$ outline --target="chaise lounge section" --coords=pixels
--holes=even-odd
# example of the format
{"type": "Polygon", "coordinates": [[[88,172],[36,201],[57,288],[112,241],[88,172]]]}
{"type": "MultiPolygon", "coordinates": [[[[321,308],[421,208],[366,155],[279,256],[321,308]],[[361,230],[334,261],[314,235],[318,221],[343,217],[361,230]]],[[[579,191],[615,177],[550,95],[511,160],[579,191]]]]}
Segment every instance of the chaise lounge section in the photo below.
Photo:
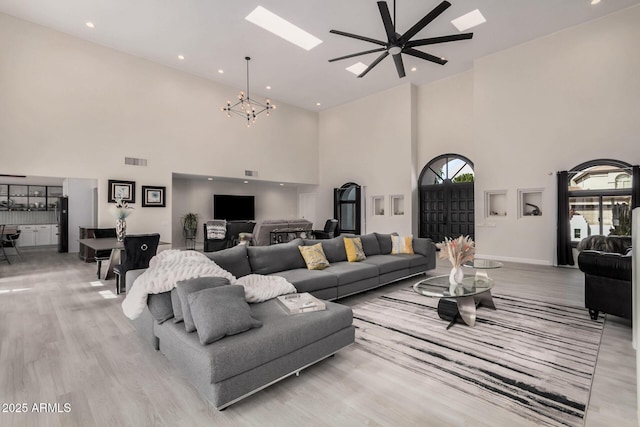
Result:
{"type": "MultiPolygon", "coordinates": [[[[142,339],[164,354],[216,408],[223,409],[239,400],[330,356],[354,342],[355,332],[352,322],[352,312],[349,307],[327,301],[326,310],[288,316],[275,298],[267,301],[250,305],[251,316],[262,322],[262,327],[227,337],[207,345],[201,345],[197,333],[188,333],[182,323],[175,323],[170,319],[153,317],[148,307],[133,323],[142,339]]],[[[391,254],[391,235],[373,234],[360,236],[366,259],[359,262],[348,262],[343,237],[318,241],[297,239],[288,243],[262,247],[239,246],[205,255],[238,278],[251,274],[271,275],[284,277],[295,286],[298,292],[308,292],[321,299],[334,300],[424,272],[435,268],[435,245],[428,239],[413,238],[414,254],[391,254]],[[320,242],[331,265],[323,270],[307,270],[298,246],[310,246],[320,242]]],[[[157,304],[170,305],[171,292],[148,296],[148,306],[157,304]]],[[[127,290],[144,269],[127,272],[126,282],[127,290]]]]}

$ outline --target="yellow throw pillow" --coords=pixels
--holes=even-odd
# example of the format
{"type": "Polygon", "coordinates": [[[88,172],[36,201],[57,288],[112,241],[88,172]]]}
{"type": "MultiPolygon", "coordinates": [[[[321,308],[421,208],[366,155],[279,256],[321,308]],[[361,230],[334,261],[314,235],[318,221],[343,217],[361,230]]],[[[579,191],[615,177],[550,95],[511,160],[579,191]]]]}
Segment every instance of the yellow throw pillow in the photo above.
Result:
{"type": "Polygon", "coordinates": [[[324,253],[321,242],[319,243],[311,246],[298,246],[298,250],[299,249],[305,261],[306,265],[309,270],[322,270],[330,265],[324,253]]]}
{"type": "Polygon", "coordinates": [[[344,243],[346,251],[348,262],[355,262],[364,260],[366,257],[363,249],[362,244],[360,237],[350,238],[344,237],[344,243]]]}
{"type": "Polygon", "coordinates": [[[412,236],[401,236],[391,235],[392,243],[392,249],[391,254],[414,254],[412,243],[412,236]]]}

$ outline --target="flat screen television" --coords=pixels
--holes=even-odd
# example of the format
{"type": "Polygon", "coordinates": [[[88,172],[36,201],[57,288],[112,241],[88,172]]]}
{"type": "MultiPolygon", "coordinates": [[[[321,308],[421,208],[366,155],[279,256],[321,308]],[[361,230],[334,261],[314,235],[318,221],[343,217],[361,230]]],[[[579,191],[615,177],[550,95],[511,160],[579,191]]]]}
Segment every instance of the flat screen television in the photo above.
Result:
{"type": "Polygon", "coordinates": [[[234,195],[214,195],[213,207],[214,215],[214,219],[223,219],[228,221],[237,220],[255,220],[255,203],[254,196],[234,195]]]}

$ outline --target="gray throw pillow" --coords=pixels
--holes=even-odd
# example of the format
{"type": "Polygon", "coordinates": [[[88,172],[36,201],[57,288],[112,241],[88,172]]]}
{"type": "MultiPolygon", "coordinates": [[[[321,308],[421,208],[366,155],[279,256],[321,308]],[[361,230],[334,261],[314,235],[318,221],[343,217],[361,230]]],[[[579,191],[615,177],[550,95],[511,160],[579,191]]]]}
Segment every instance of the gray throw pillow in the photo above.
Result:
{"type": "Polygon", "coordinates": [[[163,323],[174,316],[171,299],[170,292],[165,292],[157,294],[149,294],[147,298],[147,305],[152,315],[159,324],[163,323]]]}
{"type": "Polygon", "coordinates": [[[171,290],[171,299],[172,307],[174,314],[174,318],[173,322],[178,323],[183,321],[183,317],[182,308],[179,296],[178,295],[177,288],[175,288],[171,290]]]}
{"type": "Polygon", "coordinates": [[[206,345],[219,340],[228,335],[235,335],[253,328],[262,327],[262,322],[253,318],[248,304],[245,300],[244,287],[237,285],[229,285],[207,289],[189,294],[188,299],[193,318],[201,344],[206,345]]]}
{"type": "Polygon", "coordinates": [[[180,300],[185,328],[187,332],[194,332],[196,329],[191,313],[189,304],[188,295],[208,288],[212,288],[229,285],[230,283],[227,278],[217,277],[199,277],[178,282],[176,286],[178,296],[180,300]]]}

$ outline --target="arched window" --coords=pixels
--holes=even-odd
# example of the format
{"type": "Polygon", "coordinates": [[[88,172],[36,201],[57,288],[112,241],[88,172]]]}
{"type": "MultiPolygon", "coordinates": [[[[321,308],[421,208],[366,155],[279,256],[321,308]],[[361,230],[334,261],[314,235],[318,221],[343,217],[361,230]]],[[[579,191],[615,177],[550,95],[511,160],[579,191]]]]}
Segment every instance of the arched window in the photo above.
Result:
{"type": "Polygon", "coordinates": [[[429,163],[423,170],[420,179],[420,185],[427,185],[442,184],[448,182],[453,183],[474,182],[473,164],[467,159],[461,156],[453,154],[446,154],[437,157],[429,162],[429,163]]]}
{"type": "Polygon", "coordinates": [[[338,229],[336,235],[340,233],[360,234],[361,230],[361,186],[352,182],[343,185],[339,188],[334,188],[334,216],[338,221],[338,229]]]}
{"type": "Polygon", "coordinates": [[[631,235],[630,215],[632,194],[631,181],[632,183],[631,165],[621,161],[606,159],[598,159],[581,164],[570,170],[568,188],[571,240],[574,245],[582,239],[591,235],[631,235]]]}

